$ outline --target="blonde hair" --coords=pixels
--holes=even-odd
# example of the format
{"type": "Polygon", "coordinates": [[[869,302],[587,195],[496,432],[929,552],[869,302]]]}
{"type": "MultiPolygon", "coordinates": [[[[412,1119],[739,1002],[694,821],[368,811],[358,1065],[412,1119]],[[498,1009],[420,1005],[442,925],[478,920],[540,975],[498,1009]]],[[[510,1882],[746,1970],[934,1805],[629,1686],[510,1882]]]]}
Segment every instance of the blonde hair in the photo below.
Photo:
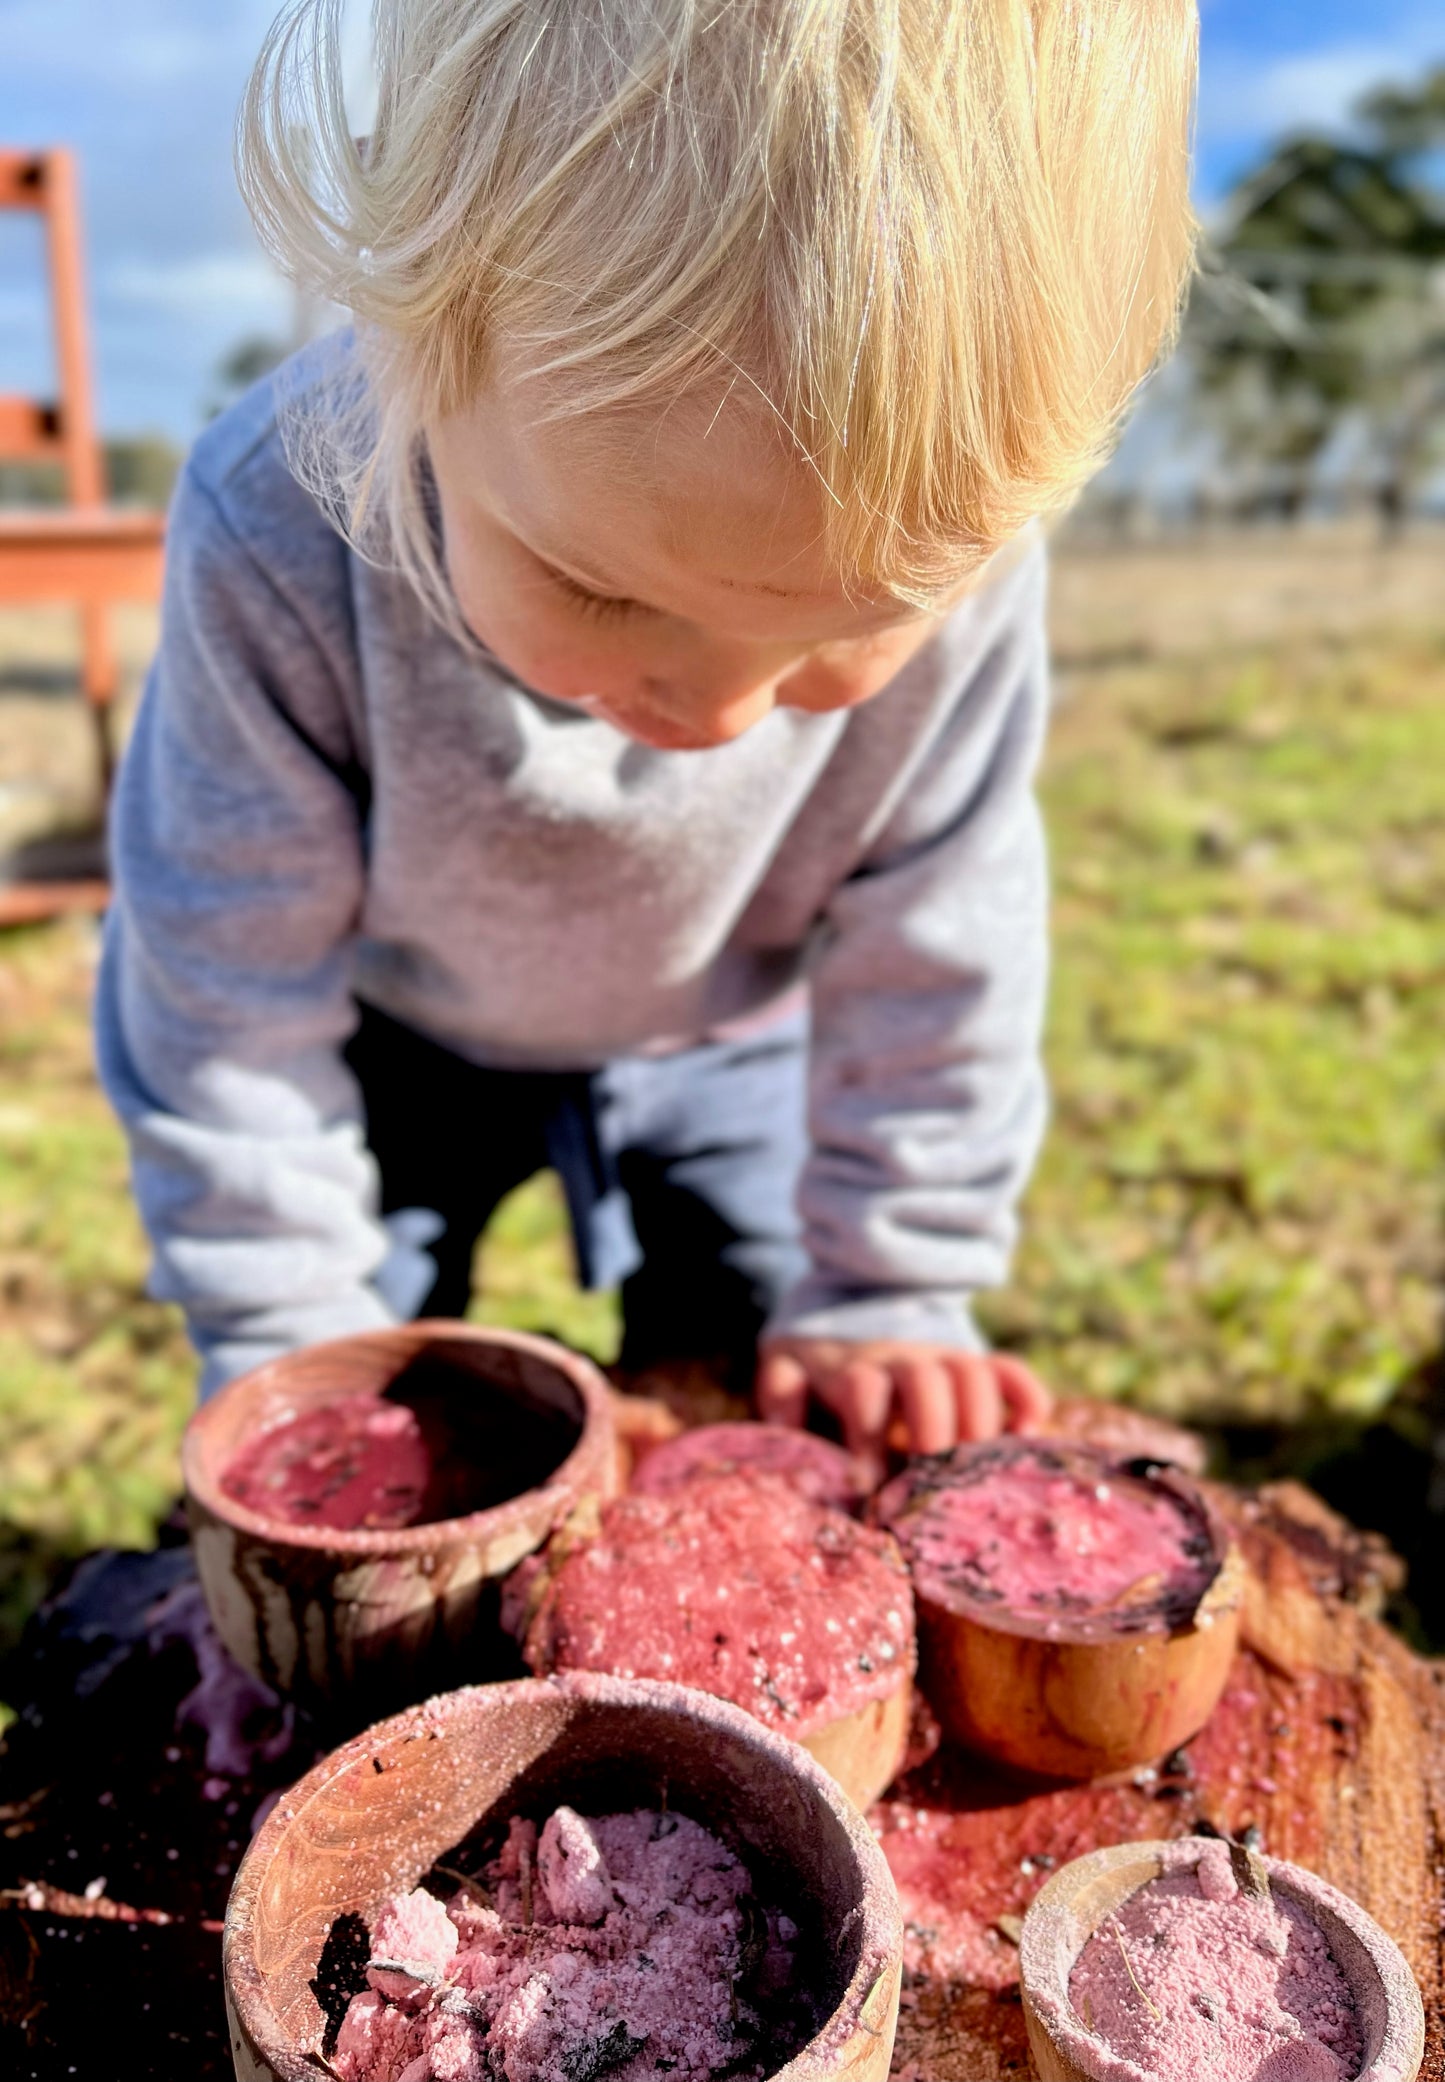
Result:
{"type": "Polygon", "coordinates": [[[742,384],[822,484],[827,545],[840,570],[905,599],[926,602],[1033,518],[1061,511],[1107,453],[1130,395],[1172,337],[1194,243],[1186,179],[1198,19],[1193,0],[373,0],[378,108],[369,140],[353,140],[341,93],[341,0],[293,0],[271,31],[242,104],[238,151],[242,185],[262,238],[289,273],[354,313],[364,352],[361,453],[331,466],[345,521],[358,537],[368,516],[435,607],[446,609],[422,480],[426,430],[478,393],[500,338],[537,383],[547,414],[663,405],[696,387],[742,384]]]}

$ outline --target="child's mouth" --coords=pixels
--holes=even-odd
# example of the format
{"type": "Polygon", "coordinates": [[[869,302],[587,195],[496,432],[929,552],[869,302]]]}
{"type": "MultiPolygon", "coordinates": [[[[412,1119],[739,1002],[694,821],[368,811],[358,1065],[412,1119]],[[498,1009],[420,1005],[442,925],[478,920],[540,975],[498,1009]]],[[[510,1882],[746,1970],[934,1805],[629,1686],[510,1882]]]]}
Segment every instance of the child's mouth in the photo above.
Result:
{"type": "Polygon", "coordinates": [[[574,696],[575,703],[590,716],[606,723],[627,737],[651,749],[674,751],[698,751],[715,748],[728,740],[725,736],[706,733],[652,713],[639,713],[618,709],[597,696],[574,696]]]}

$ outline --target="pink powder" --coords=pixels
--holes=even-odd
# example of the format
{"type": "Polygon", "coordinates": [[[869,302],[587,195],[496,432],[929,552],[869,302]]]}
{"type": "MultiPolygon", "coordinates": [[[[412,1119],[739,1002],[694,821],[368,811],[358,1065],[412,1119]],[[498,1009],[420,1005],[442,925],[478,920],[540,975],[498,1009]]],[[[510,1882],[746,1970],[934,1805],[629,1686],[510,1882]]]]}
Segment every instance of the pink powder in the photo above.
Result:
{"type": "Polygon", "coordinates": [[[367,1976],[372,1989],[391,2000],[413,2008],[423,2005],[436,1982],[445,1976],[458,1949],[458,1931],[443,1902],[422,1889],[391,1901],[382,1911],[372,1933],[372,1954],[367,1976]]]}
{"type": "Polygon", "coordinates": [[[911,1591],[892,1539],[833,1510],[809,1503],[773,1475],[702,1476],[663,1496],[627,1496],[604,1507],[599,1537],[567,1555],[551,1579],[525,1641],[526,1660],[541,1675],[561,1669],[585,1669],[685,1683],[732,1701],[796,1740],[895,1691],[913,1665],[914,1641],[911,1591]]]}
{"type": "Polygon", "coordinates": [[[809,1502],[851,1511],[864,1491],[851,1457],[839,1447],[809,1433],[758,1422],[732,1422],[698,1427],[649,1451],[634,1475],[630,1486],[634,1494],[663,1495],[699,1478],[723,1474],[769,1474],[785,1482],[809,1502]]]}
{"type": "Polygon", "coordinates": [[[1354,1998],[1318,1924],[1280,1891],[1267,1901],[1247,1897],[1237,1887],[1226,1846],[1179,1844],[1167,1855],[1162,1876],[1141,1888],[1089,1939],[1074,1966],[1069,1983],[1070,2005],[1085,2028],[1151,2082],[1348,2082],[1358,2073],[1364,2050],[1354,1998]]]}
{"type": "Polygon", "coordinates": [[[423,2019],[389,2003],[382,1995],[368,1991],[353,1998],[340,2029],[333,2063],[341,2077],[366,2078],[366,2082],[395,2082],[424,2050],[423,2019]]]}
{"type": "Polygon", "coordinates": [[[1217,1570],[1206,1522],[1184,1497],[1148,1475],[1135,1475],[1086,1449],[1040,1441],[1011,1441],[981,1448],[962,1447],[942,1461],[923,1462],[891,1483],[878,1500],[878,1516],[894,1529],[909,1560],[919,1594],[945,1605],[963,1600],[1045,1620],[1107,1615],[1112,1625],[1126,1628],[1158,1613],[1187,1615],[1194,1609],[1217,1570]]]}
{"type": "Polygon", "coordinates": [[[751,2054],[768,2051],[763,2022],[752,2001],[785,1997],[791,1981],[795,1928],[786,1917],[757,1904],[745,1868],[719,1840],[686,1816],[642,1811],[589,1819],[564,1806],[554,1812],[540,1834],[529,1820],[513,1820],[506,1845],[474,1889],[458,1891],[446,1905],[421,1888],[386,1905],[375,1922],[368,1990],[353,1999],[339,2033],[332,2065],[343,2082],[645,2082],[701,2082],[724,2071],[739,2082],[757,2082],[766,2070],[751,2054]]]}

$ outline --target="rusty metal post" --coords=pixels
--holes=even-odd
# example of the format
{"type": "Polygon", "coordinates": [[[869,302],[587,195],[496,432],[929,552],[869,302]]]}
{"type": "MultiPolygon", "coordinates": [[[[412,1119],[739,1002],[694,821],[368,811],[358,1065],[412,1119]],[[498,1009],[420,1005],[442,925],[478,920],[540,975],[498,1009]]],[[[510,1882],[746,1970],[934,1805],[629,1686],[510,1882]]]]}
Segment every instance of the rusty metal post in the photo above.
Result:
{"type": "MultiPolygon", "coordinates": [[[[102,505],[106,494],[102,453],[96,425],[92,360],[86,309],[79,186],[74,154],[61,147],[45,154],[46,228],[51,282],[60,414],[59,434],[71,504],[81,509],[102,505]]],[[[115,763],[111,710],[118,686],[118,672],[107,608],[89,600],[81,605],[82,685],[93,719],[102,792],[108,798],[115,763]]]]}

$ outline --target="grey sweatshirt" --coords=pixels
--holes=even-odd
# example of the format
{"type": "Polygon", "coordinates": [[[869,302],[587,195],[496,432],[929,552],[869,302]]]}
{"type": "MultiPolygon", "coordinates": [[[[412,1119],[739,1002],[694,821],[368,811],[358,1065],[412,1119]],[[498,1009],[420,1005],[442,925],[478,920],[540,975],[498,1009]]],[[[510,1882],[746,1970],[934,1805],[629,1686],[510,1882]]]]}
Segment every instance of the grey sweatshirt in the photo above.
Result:
{"type": "Polygon", "coordinates": [[[799,1194],[811,1272],[774,1317],[773,1331],[977,1344],[967,1297],[1006,1276],[1017,1197],[1034,1159],[1046,1110],[1038,1049],[1046,960],[1046,868],[1031,783],[1047,709],[1042,551],[1015,553],[870,703],[840,714],[776,711],[736,742],[706,752],[657,752],[525,688],[432,623],[403,580],[358,559],[288,471],[269,385],[243,399],[202,437],[183,476],[171,516],[161,641],[118,782],[112,832],[115,884],[97,1005],[100,1074],[130,1136],[135,1187],[155,1250],[154,1293],[181,1303],[205,1365],[202,1392],[282,1349],[390,1321],[377,1279],[389,1251],[355,1083],[341,1056],[361,999],[479,1064],[581,1070],[645,1048],[684,1046],[773,1005],[806,979],[813,1011],[809,1157],[799,1194]]]}

